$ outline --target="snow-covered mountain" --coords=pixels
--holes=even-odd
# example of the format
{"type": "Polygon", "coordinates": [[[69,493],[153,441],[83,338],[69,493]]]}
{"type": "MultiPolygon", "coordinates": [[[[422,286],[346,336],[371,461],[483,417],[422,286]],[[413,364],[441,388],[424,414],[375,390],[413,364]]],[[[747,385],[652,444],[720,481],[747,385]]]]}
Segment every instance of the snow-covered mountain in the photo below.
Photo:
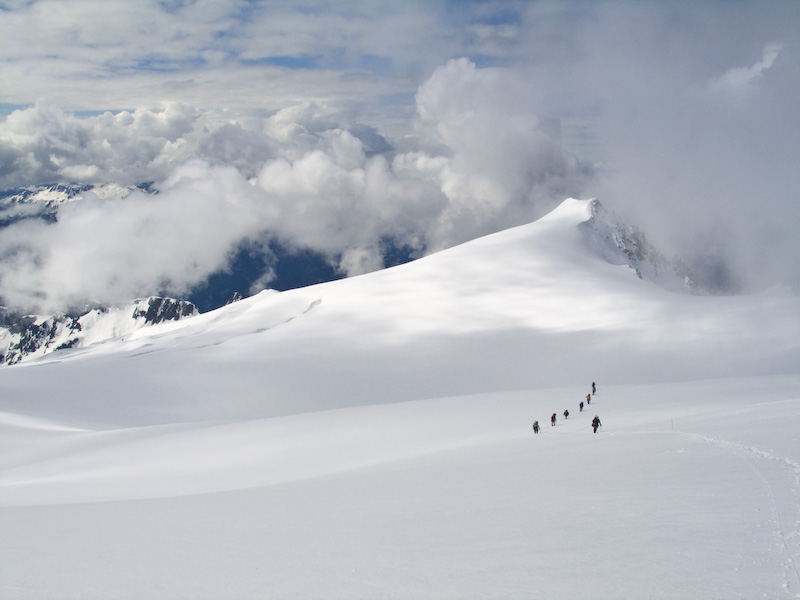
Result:
{"type": "MultiPolygon", "coordinates": [[[[164,320],[176,320],[197,314],[197,308],[189,301],[152,297],[145,299],[135,299],[129,306],[112,308],[95,308],[77,316],[63,314],[4,317],[0,324],[0,364],[12,364],[37,358],[54,351],[84,346],[126,336],[141,327],[158,323],[164,320]]],[[[640,277],[672,291],[695,294],[703,290],[694,282],[688,269],[678,260],[669,260],[648,242],[645,235],[638,228],[627,225],[616,215],[603,207],[597,199],[591,199],[588,204],[591,215],[582,225],[585,240],[596,253],[612,264],[627,265],[640,277]]],[[[41,190],[36,196],[29,196],[27,202],[37,196],[41,202],[46,197],[57,197],[59,203],[74,198],[82,188],[41,190]]]]}
{"type": "MultiPolygon", "coordinates": [[[[257,244],[249,239],[238,240],[229,248],[225,266],[212,273],[206,273],[193,282],[188,292],[149,287],[136,291],[137,295],[177,296],[192,303],[202,312],[222,306],[235,292],[252,293],[252,289],[262,289],[266,280],[271,288],[285,290],[340,278],[344,275],[337,267],[343,257],[323,254],[286,241],[269,231],[266,225],[257,244]]],[[[679,292],[704,293],[704,283],[696,279],[679,259],[668,259],[648,242],[643,232],[628,224],[596,202],[590,225],[595,231],[596,242],[609,260],[631,265],[644,277],[668,289],[679,292]]],[[[137,186],[59,184],[46,186],[33,186],[0,192],[0,228],[31,218],[43,219],[55,225],[61,208],[67,203],[79,203],[88,197],[105,199],[115,197],[124,198],[137,189],[154,195],[157,191],[150,183],[137,186]]],[[[406,262],[424,253],[424,246],[414,250],[386,237],[381,243],[381,253],[385,265],[392,266],[406,262]]],[[[58,235],[56,227],[52,232],[40,231],[38,236],[58,235]]],[[[12,244],[6,250],[11,256],[19,250],[12,244]]],[[[0,289],[0,304],[4,289],[0,289]]]]}
{"type": "Polygon", "coordinates": [[[196,307],[189,302],[159,297],[136,299],[124,307],[93,308],[79,315],[33,315],[15,316],[3,315],[3,325],[0,329],[0,363],[9,365],[37,358],[54,351],[70,348],[77,348],[125,336],[140,328],[168,321],[175,321],[198,314],[196,307]]]}
{"type": "Polygon", "coordinates": [[[754,296],[722,297],[671,293],[647,279],[646,270],[622,260],[628,252],[597,220],[597,203],[570,199],[541,220],[383,271],[279,293],[270,290],[195,317],[142,328],[114,341],[61,351],[0,370],[0,558],[4,598],[27,598],[499,598],[794,598],[800,591],[800,454],[795,431],[800,412],[800,315],[796,295],[778,290],[754,296]],[[545,424],[554,412],[559,423],[534,436],[532,420],[545,424]],[[599,385],[590,405],[579,411],[593,380],[599,385]],[[594,435],[589,422],[598,413],[603,429],[594,435]]]}
{"type": "Polygon", "coordinates": [[[148,190],[149,184],[144,184],[137,186],[123,186],[116,184],[50,184],[14,188],[0,192],[0,226],[6,225],[17,220],[30,217],[49,218],[55,218],[59,207],[64,203],[80,201],[88,191],[99,198],[124,197],[135,189],[148,190]]]}

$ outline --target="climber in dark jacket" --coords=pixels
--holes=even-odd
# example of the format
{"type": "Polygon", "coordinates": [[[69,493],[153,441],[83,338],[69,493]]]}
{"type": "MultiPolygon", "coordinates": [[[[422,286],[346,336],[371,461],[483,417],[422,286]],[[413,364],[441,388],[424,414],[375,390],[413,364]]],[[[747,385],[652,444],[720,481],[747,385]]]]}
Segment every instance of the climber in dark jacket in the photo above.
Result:
{"type": "Polygon", "coordinates": [[[598,416],[596,414],[592,422],[593,432],[596,433],[597,429],[602,426],[602,424],[598,416]]]}

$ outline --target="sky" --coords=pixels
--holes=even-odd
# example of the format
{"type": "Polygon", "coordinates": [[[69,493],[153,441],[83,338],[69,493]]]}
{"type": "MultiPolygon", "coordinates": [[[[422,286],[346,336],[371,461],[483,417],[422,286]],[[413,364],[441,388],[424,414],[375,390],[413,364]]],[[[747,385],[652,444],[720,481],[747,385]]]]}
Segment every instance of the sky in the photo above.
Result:
{"type": "Polygon", "coordinates": [[[387,242],[421,255],[538,218],[569,197],[595,197],[639,227],[668,255],[678,255],[708,281],[729,290],[755,291],[776,285],[800,286],[799,241],[792,228],[800,221],[798,152],[800,148],[800,3],[787,1],[629,2],[349,2],[167,1],[157,2],[0,0],[0,189],[56,182],[139,184],[152,181],[157,196],[89,197],[60,211],[57,223],[26,221],[0,230],[0,293],[5,304],[51,310],[90,301],[112,302],[165,290],[179,296],[227,265],[241,243],[266,250],[270,241],[322,253],[345,274],[354,275],[382,267],[387,242]]]}

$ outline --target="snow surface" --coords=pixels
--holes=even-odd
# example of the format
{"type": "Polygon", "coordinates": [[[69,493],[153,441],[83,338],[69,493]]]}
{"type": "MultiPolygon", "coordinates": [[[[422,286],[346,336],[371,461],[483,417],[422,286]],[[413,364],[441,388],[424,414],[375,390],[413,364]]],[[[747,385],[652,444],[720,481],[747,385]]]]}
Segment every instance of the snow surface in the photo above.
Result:
{"type": "Polygon", "coordinates": [[[359,277],[281,293],[268,292],[196,317],[132,332],[122,340],[70,350],[0,371],[0,597],[7,599],[207,598],[800,598],[800,445],[796,439],[800,412],[800,313],[797,297],[778,290],[756,296],[716,298],[673,294],[637,277],[631,268],[607,263],[587,236],[590,202],[569,200],[545,218],[408,264],[359,277]],[[577,410],[594,380],[599,386],[590,406],[577,410]],[[589,425],[595,413],[604,423],[596,435],[589,425]],[[532,420],[542,423],[542,434],[532,435],[532,420]]]}

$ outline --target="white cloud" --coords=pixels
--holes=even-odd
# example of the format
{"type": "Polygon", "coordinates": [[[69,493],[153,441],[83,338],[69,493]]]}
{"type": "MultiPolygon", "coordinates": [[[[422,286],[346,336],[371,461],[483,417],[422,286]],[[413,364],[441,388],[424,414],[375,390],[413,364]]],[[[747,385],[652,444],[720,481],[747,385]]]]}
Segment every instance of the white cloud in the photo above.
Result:
{"type": "Polygon", "coordinates": [[[79,119],[45,103],[13,113],[1,126],[3,144],[19,155],[32,157],[23,169],[5,175],[10,183],[14,177],[53,180],[73,177],[134,183],[156,179],[159,194],[152,196],[137,192],[108,200],[89,198],[61,210],[56,224],[17,224],[0,231],[0,255],[15,257],[0,267],[0,283],[6,303],[52,308],[89,301],[113,301],[164,290],[179,295],[226,265],[232,252],[242,241],[275,238],[288,246],[322,252],[346,274],[359,274],[383,266],[382,244],[387,239],[418,252],[440,248],[529,219],[561,200],[565,190],[576,192],[584,180],[580,165],[537,128],[537,119],[524,104],[507,94],[513,87],[514,72],[477,69],[472,62],[458,59],[437,70],[419,92],[420,149],[406,152],[367,153],[361,134],[373,145],[376,133],[319,104],[309,103],[284,109],[260,122],[219,124],[220,114],[203,113],[189,105],[172,105],[79,119]]]}
{"type": "Polygon", "coordinates": [[[739,94],[748,92],[763,78],[764,72],[770,69],[774,64],[784,46],[780,44],[769,44],[764,48],[761,60],[749,67],[739,67],[731,68],[718,78],[712,80],[709,87],[713,91],[739,94]]]}
{"type": "MultiPolygon", "coordinates": [[[[98,238],[98,245],[127,265],[137,285],[155,287],[169,279],[177,288],[226,262],[226,252],[241,238],[274,235],[285,243],[319,250],[353,274],[379,265],[382,240],[389,238],[414,249],[439,248],[534,218],[567,195],[596,195],[637,222],[669,249],[749,274],[760,284],[800,277],[791,259],[800,250],[789,224],[800,221],[796,202],[799,76],[800,6],[795,2],[622,3],[603,2],[575,5],[548,2],[386,3],[198,2],[189,3],[49,2],[4,3],[0,53],[0,102],[29,105],[0,121],[0,187],[65,180],[161,183],[160,218],[173,225],[152,225],[151,244],[168,231],[190,249],[196,232],[181,221],[194,204],[197,227],[215,229],[218,212],[226,214],[208,253],[172,250],[177,266],[146,277],[144,267],[109,239],[98,238]],[[116,111],[81,118],[65,111],[112,109],[116,111]]],[[[76,234],[81,208],[56,226],[26,224],[4,231],[3,294],[9,282],[20,296],[74,298],[84,284],[98,296],[125,270],[90,281],[64,276],[58,291],[49,290],[34,266],[54,264],[59,253],[65,273],[90,255],[69,251],[66,240],[90,246],[92,231],[76,234]]],[[[129,217],[128,229],[115,223],[121,247],[125,236],[149,229],[132,205],[151,202],[136,195],[103,208],[87,202],[85,221],[99,226],[99,216],[114,207],[129,217]]]]}
{"type": "Polygon", "coordinates": [[[580,194],[587,180],[586,170],[575,157],[563,151],[555,140],[541,130],[533,99],[535,94],[530,83],[520,79],[518,71],[506,69],[477,69],[475,64],[465,59],[457,59],[440,68],[421,86],[417,96],[418,112],[422,121],[450,151],[452,156],[442,174],[442,190],[450,201],[435,236],[434,246],[443,247],[537,217],[568,196],[580,194]]]}
{"type": "Polygon", "coordinates": [[[800,179],[797,169],[790,165],[800,128],[800,118],[794,100],[800,93],[800,62],[798,29],[788,24],[800,16],[800,4],[776,3],[771,11],[753,3],[740,3],[723,10],[718,6],[660,8],[647,4],[634,13],[621,15],[609,4],[597,14],[594,25],[603,35],[586,36],[586,56],[575,71],[591,85],[575,90],[595,99],[594,138],[600,145],[608,167],[594,183],[596,194],[610,201],[649,232],[651,238],[669,252],[681,253],[694,267],[751,291],[778,282],[800,283],[800,270],[785,257],[797,255],[800,247],[789,239],[787,223],[800,221],[800,206],[794,200],[800,179]],[[731,65],[752,62],[754,67],[732,72],[731,65]],[[782,40],[782,49],[769,44],[776,39],[782,40]]]}
{"type": "Polygon", "coordinates": [[[29,220],[3,229],[0,238],[0,253],[4,258],[0,267],[0,279],[4,299],[9,305],[50,310],[79,306],[87,302],[120,302],[165,288],[179,295],[225,265],[233,245],[242,239],[260,233],[262,221],[269,218],[269,207],[260,202],[252,187],[238,171],[231,167],[211,167],[204,163],[190,163],[175,171],[161,186],[161,193],[153,196],[136,190],[125,197],[99,198],[89,193],[83,200],[62,205],[56,224],[29,220]]]}
{"type": "Polygon", "coordinates": [[[5,154],[12,156],[11,166],[0,178],[0,186],[6,188],[24,184],[79,181],[95,182],[110,181],[128,184],[166,177],[168,170],[153,168],[164,155],[175,151],[176,143],[191,137],[200,115],[192,106],[177,104],[168,104],[152,109],[138,109],[132,112],[125,111],[115,114],[107,113],[94,117],[81,119],[63,111],[52,103],[38,102],[33,108],[15,111],[0,123],[0,146],[5,154]]]}
{"type": "Polygon", "coordinates": [[[410,94],[435,65],[447,59],[458,46],[441,37],[443,21],[439,20],[439,8],[420,3],[393,8],[387,3],[349,2],[340,6],[325,2],[251,2],[242,0],[177,3],[82,0],[69,1],[33,0],[4,10],[0,25],[0,81],[0,102],[27,106],[44,97],[67,110],[116,110],[165,102],[187,103],[205,109],[224,106],[239,112],[273,110],[308,101],[349,104],[368,104],[380,109],[379,95],[410,94]],[[419,40],[428,40],[426,55],[419,54],[419,40]],[[285,64],[311,67],[286,69],[285,64]]]}

